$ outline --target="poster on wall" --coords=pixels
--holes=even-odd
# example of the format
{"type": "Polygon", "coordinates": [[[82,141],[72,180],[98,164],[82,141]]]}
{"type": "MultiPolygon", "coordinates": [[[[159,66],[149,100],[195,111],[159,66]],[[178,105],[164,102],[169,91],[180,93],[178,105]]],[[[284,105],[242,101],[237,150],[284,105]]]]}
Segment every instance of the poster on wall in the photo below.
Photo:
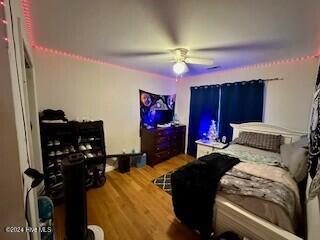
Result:
{"type": "Polygon", "coordinates": [[[164,124],[169,123],[173,120],[174,112],[175,105],[176,95],[160,95],[152,93],[147,92],[139,89],[140,103],[140,127],[145,127],[149,128],[151,127],[155,127],[159,124],[164,124]]]}

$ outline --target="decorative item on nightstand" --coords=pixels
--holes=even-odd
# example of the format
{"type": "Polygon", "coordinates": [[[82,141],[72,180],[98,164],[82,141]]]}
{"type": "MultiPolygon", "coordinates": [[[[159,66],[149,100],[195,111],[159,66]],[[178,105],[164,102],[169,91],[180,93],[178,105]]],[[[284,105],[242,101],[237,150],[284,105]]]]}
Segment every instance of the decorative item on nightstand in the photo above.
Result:
{"type": "Polygon", "coordinates": [[[199,158],[203,156],[207,155],[211,153],[216,149],[222,149],[228,146],[229,145],[224,143],[218,142],[212,142],[207,140],[203,140],[201,139],[196,141],[197,147],[197,158],[199,158]]]}
{"type": "Polygon", "coordinates": [[[215,120],[211,120],[211,124],[208,131],[207,136],[208,140],[211,142],[217,142],[219,137],[218,134],[217,128],[215,120]]]}

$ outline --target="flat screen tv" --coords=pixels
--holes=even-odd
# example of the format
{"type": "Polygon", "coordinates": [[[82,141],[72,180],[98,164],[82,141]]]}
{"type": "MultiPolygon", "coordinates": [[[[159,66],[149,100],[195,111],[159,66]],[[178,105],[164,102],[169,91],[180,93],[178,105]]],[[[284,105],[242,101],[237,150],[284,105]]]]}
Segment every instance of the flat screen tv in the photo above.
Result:
{"type": "Polygon", "coordinates": [[[165,124],[169,123],[173,120],[173,116],[174,114],[172,110],[156,110],[154,121],[154,125],[157,126],[157,124],[165,124]]]}

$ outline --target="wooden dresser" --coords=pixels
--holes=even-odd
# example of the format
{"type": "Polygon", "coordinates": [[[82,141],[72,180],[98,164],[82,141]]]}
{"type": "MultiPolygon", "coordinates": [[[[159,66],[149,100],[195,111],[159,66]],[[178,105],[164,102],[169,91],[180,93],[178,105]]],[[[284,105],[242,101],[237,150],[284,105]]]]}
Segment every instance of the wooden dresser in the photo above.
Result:
{"type": "Polygon", "coordinates": [[[152,166],[179,154],[184,153],[185,149],[185,140],[186,126],[180,124],[180,126],[164,128],[147,129],[143,128],[141,130],[141,152],[147,153],[147,164],[152,166]]]}

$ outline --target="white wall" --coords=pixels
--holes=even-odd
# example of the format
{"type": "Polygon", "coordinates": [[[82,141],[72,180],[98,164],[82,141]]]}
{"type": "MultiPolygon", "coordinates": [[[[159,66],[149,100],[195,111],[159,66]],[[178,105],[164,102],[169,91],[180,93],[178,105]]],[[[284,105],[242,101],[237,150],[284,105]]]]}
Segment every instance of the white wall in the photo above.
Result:
{"type": "Polygon", "coordinates": [[[133,149],[140,150],[139,126],[140,121],[139,104],[139,89],[159,94],[170,94],[175,93],[175,81],[171,79],[166,79],[155,76],[133,71],[75,60],[71,58],[50,54],[35,50],[34,55],[36,63],[37,90],[39,107],[40,111],[47,108],[58,109],[63,109],[69,119],[75,119],[84,117],[96,120],[100,119],[104,121],[107,151],[109,154],[114,153],[121,153],[123,149],[130,151],[133,149]]]}
{"type": "Polygon", "coordinates": [[[315,85],[318,63],[318,59],[310,59],[304,61],[275,65],[243,69],[235,69],[227,71],[222,71],[210,74],[201,75],[196,77],[184,78],[177,83],[177,96],[176,111],[182,123],[188,124],[189,115],[190,93],[190,86],[197,86],[213,84],[219,84],[227,82],[245,81],[247,80],[273,78],[279,77],[285,79],[278,81],[271,81],[266,83],[264,114],[264,122],[271,124],[288,128],[294,130],[307,131],[311,106],[311,103],[315,85]]]}

